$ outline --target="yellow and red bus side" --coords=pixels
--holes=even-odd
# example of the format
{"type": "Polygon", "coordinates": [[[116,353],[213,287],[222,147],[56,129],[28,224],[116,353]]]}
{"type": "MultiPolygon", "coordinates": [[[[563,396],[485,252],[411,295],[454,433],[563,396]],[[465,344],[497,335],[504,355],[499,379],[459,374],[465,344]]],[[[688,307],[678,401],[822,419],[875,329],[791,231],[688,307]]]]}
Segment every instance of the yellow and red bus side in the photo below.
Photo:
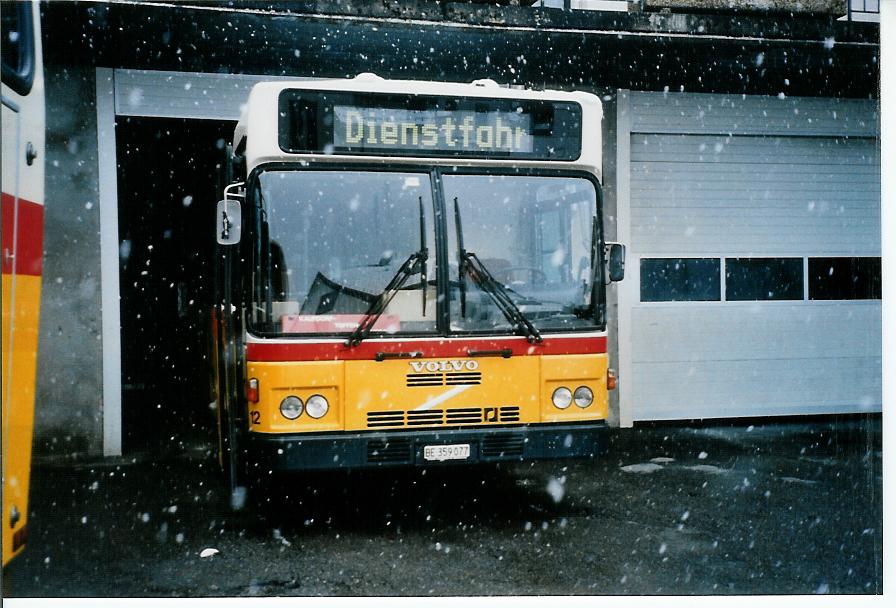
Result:
{"type": "Polygon", "coordinates": [[[24,547],[27,534],[27,516],[33,426],[42,265],[43,205],[4,193],[2,195],[2,300],[3,480],[3,563],[6,563],[24,547]]]}
{"type": "Polygon", "coordinates": [[[40,312],[44,214],[45,121],[43,68],[38,3],[13,4],[11,10],[21,10],[17,26],[31,30],[18,32],[24,54],[22,64],[27,83],[9,87],[5,70],[2,88],[2,195],[0,199],[0,264],[2,268],[2,382],[2,466],[3,484],[2,507],[2,562],[4,566],[23,549],[26,543],[38,346],[38,328],[40,312]]]}

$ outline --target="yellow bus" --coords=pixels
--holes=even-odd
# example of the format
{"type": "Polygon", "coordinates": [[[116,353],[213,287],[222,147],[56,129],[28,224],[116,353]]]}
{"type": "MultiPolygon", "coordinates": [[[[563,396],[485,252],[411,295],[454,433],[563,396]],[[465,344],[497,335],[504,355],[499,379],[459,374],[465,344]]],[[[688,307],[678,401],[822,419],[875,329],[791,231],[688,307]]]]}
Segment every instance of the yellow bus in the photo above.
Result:
{"type": "Polygon", "coordinates": [[[24,548],[27,536],[28,509],[42,266],[44,202],[45,118],[42,59],[38,2],[4,2],[0,3],[2,68],[2,225],[2,350],[2,473],[3,477],[2,520],[2,562],[4,566],[24,548]]]}
{"type": "Polygon", "coordinates": [[[601,102],[589,93],[509,89],[487,80],[467,84],[388,80],[366,73],[353,79],[259,83],[252,89],[227,154],[228,184],[216,211],[218,294],[214,317],[216,394],[222,464],[228,475],[235,507],[245,500],[245,487],[276,472],[479,463],[594,456],[605,450],[609,392],[617,381],[608,361],[606,284],[623,278],[624,247],[604,239],[601,197],[601,102]]]}

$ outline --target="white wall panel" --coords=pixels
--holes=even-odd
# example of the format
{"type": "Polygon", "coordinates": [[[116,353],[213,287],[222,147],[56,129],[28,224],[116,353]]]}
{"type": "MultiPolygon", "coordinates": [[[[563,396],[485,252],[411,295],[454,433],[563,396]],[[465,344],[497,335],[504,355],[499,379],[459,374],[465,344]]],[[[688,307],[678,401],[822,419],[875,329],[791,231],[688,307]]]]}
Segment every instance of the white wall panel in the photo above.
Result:
{"type": "Polygon", "coordinates": [[[875,301],[834,302],[830,301],[798,302],[762,302],[690,303],[686,306],[680,303],[663,304],[637,307],[632,317],[637,330],[633,336],[636,363],[680,362],[712,360],[801,359],[816,357],[879,358],[881,349],[880,328],[881,315],[880,304],[875,301]],[[865,326],[865,331],[843,331],[844,327],[852,329],[865,326]]]}
{"type": "Polygon", "coordinates": [[[879,411],[881,390],[881,308],[878,302],[810,302],[786,303],[774,302],[643,306],[633,309],[633,351],[635,420],[706,418],[803,413],[835,413],[879,411]]]}

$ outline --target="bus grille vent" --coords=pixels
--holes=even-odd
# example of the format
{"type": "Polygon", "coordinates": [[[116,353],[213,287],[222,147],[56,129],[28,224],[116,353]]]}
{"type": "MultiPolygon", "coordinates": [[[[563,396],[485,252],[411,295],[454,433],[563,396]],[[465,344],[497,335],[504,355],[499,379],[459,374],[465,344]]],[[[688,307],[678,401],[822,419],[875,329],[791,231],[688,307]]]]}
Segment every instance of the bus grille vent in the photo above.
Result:
{"type": "Polygon", "coordinates": [[[372,440],[367,443],[367,461],[371,463],[408,463],[412,461],[411,442],[407,439],[393,439],[388,441],[378,440],[372,440]]]}
{"type": "Polygon", "coordinates": [[[433,425],[439,425],[443,424],[443,410],[413,410],[407,412],[407,426],[433,425]]]}
{"type": "Polygon", "coordinates": [[[495,408],[478,408],[474,407],[460,408],[450,408],[446,410],[417,410],[405,411],[401,410],[379,411],[367,412],[367,428],[397,428],[411,426],[465,425],[487,423],[515,423],[520,421],[520,408],[516,406],[501,406],[495,412],[495,408]]]}
{"type": "Polygon", "coordinates": [[[448,409],[446,415],[446,424],[477,424],[482,422],[483,417],[481,408],[454,408],[452,409],[448,409]]]}
{"type": "Polygon", "coordinates": [[[482,443],[482,456],[487,458],[516,457],[522,457],[525,438],[519,435],[497,434],[484,437],[482,443]]]}
{"type": "Polygon", "coordinates": [[[520,420],[520,416],[519,407],[515,406],[503,406],[499,408],[499,418],[501,422],[517,422],[520,420]]]}
{"type": "Polygon", "coordinates": [[[404,426],[404,412],[400,410],[395,411],[389,411],[367,412],[367,424],[368,428],[404,426]]]}
{"type": "Polygon", "coordinates": [[[480,385],[482,381],[482,372],[448,372],[446,373],[409,373],[406,377],[407,387],[449,386],[468,385],[480,385]]]}
{"type": "Polygon", "coordinates": [[[443,375],[439,373],[411,373],[407,375],[407,387],[424,386],[443,386],[443,375]]]}
{"type": "Polygon", "coordinates": [[[446,372],[445,383],[447,385],[477,385],[481,384],[481,372],[446,372]]]}

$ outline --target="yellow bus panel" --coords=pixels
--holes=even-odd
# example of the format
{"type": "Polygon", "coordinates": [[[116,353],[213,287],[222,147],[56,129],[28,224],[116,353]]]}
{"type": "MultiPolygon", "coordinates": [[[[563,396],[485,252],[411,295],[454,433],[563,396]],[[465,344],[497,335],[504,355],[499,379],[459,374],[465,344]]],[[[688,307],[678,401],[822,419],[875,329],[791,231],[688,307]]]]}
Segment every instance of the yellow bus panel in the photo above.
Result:
{"type": "Polygon", "coordinates": [[[2,405],[2,413],[4,425],[2,453],[4,478],[3,483],[2,553],[4,565],[24,548],[24,536],[28,520],[27,510],[30,475],[38,337],[39,310],[41,287],[41,276],[16,274],[14,325],[11,363],[9,359],[10,333],[10,308],[12,289],[12,275],[2,274],[2,281],[2,405]]]}
{"type": "Polygon", "coordinates": [[[606,354],[467,358],[463,359],[392,359],[383,361],[349,360],[302,362],[247,362],[248,378],[258,379],[259,401],[249,404],[249,431],[261,433],[281,433],[415,429],[443,426],[484,426],[492,424],[528,424],[606,420],[608,407],[606,384],[607,362],[606,354]],[[305,405],[312,395],[322,395],[329,403],[329,411],[319,419],[313,419],[304,411],[296,420],[289,420],[280,414],[280,403],[288,396],[298,397],[305,405]],[[594,403],[584,408],[572,404],[562,411],[551,402],[552,392],[561,385],[572,391],[581,386],[588,386],[594,394],[594,403]]]}

